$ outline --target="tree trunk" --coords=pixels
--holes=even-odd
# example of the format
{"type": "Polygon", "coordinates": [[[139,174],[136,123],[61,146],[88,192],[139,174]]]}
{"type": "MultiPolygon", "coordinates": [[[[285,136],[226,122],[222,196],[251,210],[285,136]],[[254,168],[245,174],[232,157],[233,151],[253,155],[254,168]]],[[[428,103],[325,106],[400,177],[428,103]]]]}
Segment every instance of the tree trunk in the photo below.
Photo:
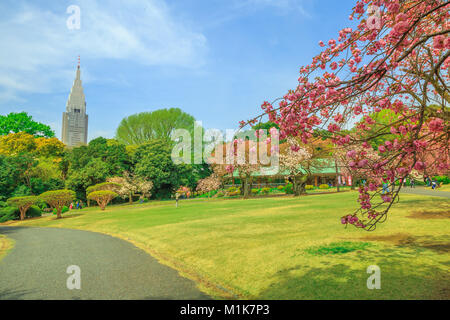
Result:
{"type": "Polygon", "coordinates": [[[305,187],[306,187],[307,175],[299,177],[300,176],[294,176],[292,179],[293,188],[294,196],[299,196],[306,193],[306,191],[305,187]]]}
{"type": "Polygon", "coordinates": [[[20,211],[20,220],[24,220],[25,219],[25,215],[27,210],[27,208],[22,208],[18,211],[20,211]]]}
{"type": "Polygon", "coordinates": [[[251,177],[245,177],[243,180],[244,194],[243,192],[244,198],[244,199],[248,199],[250,196],[252,184],[251,177]]]}
{"type": "Polygon", "coordinates": [[[63,217],[61,216],[62,208],[64,207],[60,206],[62,207],[58,207],[57,210],[57,219],[61,219],[63,217]]]}
{"type": "Polygon", "coordinates": [[[133,204],[133,196],[132,192],[130,192],[129,197],[129,204],[133,204]]]}
{"type": "Polygon", "coordinates": [[[335,158],[335,162],[336,178],[336,182],[337,192],[340,192],[339,179],[339,174],[337,161],[335,158]]]}

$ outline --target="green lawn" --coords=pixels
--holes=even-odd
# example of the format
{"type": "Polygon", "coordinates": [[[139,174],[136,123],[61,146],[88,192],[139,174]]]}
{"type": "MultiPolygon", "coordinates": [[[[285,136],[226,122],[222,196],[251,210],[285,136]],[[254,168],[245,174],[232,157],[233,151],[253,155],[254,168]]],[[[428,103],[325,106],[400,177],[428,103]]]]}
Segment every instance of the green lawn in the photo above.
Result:
{"type": "Polygon", "coordinates": [[[154,202],[140,205],[108,207],[104,213],[93,207],[65,215],[64,219],[56,220],[53,216],[12,224],[21,225],[75,228],[106,233],[128,240],[157,257],[160,261],[177,269],[184,275],[198,282],[200,288],[216,298],[271,299],[449,299],[450,239],[449,201],[443,198],[401,195],[401,202],[391,212],[387,222],[379,226],[375,232],[369,232],[343,227],[339,221],[341,216],[352,211],[357,205],[355,191],[336,194],[313,195],[298,198],[282,197],[242,200],[182,200],[178,209],[173,202],[154,202]],[[378,265],[381,269],[381,290],[368,290],[366,284],[369,275],[365,272],[369,265],[378,265]]]}

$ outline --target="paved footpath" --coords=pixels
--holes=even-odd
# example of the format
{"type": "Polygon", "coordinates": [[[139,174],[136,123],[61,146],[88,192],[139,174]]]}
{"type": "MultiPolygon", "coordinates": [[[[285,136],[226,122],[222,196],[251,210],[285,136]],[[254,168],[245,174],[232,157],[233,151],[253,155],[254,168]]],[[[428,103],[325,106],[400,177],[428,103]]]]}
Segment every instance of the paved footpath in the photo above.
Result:
{"type": "Polygon", "coordinates": [[[409,188],[411,187],[407,186],[406,186],[401,189],[401,193],[406,193],[419,195],[432,196],[448,198],[450,198],[450,192],[444,191],[439,191],[438,189],[434,190],[422,187],[409,188]]]}
{"type": "Polygon", "coordinates": [[[0,261],[0,300],[9,299],[209,299],[209,297],[198,290],[194,282],[180,276],[177,271],[161,264],[154,258],[142,250],[125,241],[110,236],[92,232],[66,229],[48,228],[6,227],[0,227],[0,233],[14,240],[15,244],[13,249],[0,261]],[[68,290],[66,282],[70,274],[66,274],[67,268],[72,265],[79,266],[81,271],[81,289],[68,290]]]}

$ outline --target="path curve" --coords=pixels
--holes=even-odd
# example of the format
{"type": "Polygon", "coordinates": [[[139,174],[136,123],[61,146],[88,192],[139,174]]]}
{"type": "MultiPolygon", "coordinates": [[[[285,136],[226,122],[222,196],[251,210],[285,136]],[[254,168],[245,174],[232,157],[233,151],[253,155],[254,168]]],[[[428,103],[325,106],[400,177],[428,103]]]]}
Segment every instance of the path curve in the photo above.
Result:
{"type": "Polygon", "coordinates": [[[405,193],[418,195],[431,196],[447,198],[450,198],[450,192],[444,191],[434,190],[421,187],[410,188],[409,186],[406,186],[401,189],[401,193],[405,193]]]}
{"type": "Polygon", "coordinates": [[[177,271],[161,264],[154,258],[142,250],[123,240],[99,233],[78,230],[51,228],[19,227],[0,227],[0,233],[14,240],[15,246],[0,262],[0,300],[9,299],[189,299],[209,299],[209,297],[197,289],[194,282],[180,276],[177,271]],[[67,279],[70,275],[65,272],[70,265],[79,265],[81,272],[81,290],[69,290],[66,285],[67,279]]]}

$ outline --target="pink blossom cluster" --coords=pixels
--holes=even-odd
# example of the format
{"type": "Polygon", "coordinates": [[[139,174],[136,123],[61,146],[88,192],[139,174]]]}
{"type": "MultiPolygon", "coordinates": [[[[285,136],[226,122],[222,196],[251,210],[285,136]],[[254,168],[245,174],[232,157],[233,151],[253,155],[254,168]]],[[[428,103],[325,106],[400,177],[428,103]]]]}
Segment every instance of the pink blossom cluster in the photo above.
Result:
{"type": "MultiPolygon", "coordinates": [[[[356,28],[345,28],[339,31],[337,38],[318,42],[323,51],[313,58],[311,64],[301,67],[297,87],[287,92],[276,106],[266,101],[261,107],[271,122],[277,123],[280,128],[280,138],[297,137],[306,145],[319,129],[324,128],[336,147],[347,149],[347,153],[341,160],[351,173],[366,177],[369,190],[360,193],[361,212],[366,215],[373,205],[366,196],[384,180],[392,184],[397,180],[401,180],[414,173],[428,175],[444,173],[450,169],[449,153],[442,150],[449,150],[449,134],[450,128],[448,110],[444,106],[448,101],[448,91],[450,60],[448,52],[450,48],[450,5],[442,0],[423,1],[419,0],[402,1],[396,0],[358,0],[349,19],[360,20],[356,28]],[[372,28],[367,22],[367,12],[370,5],[380,8],[381,28],[372,28]],[[389,112],[394,115],[389,124],[382,128],[375,115],[389,112]],[[350,135],[342,133],[345,123],[357,121],[356,133],[350,135]],[[385,140],[373,152],[372,147],[378,136],[385,140]]],[[[395,201],[395,196],[384,195],[380,199],[381,203],[395,201]]],[[[256,123],[256,118],[246,122],[242,120],[241,125],[256,123]]]]}

